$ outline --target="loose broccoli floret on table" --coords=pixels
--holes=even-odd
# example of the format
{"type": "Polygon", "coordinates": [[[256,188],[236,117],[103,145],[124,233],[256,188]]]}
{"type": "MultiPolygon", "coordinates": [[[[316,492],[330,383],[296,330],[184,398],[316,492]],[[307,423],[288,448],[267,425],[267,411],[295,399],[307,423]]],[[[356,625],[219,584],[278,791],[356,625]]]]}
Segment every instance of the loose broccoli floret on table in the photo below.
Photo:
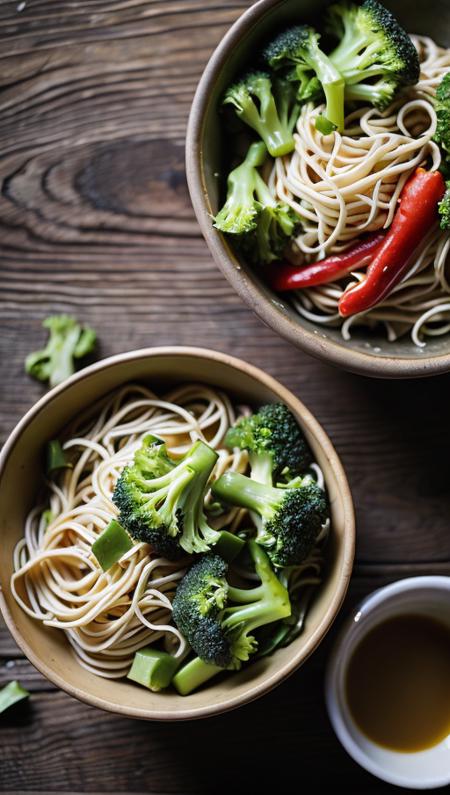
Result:
{"type": "Polygon", "coordinates": [[[66,315],[54,315],[46,318],[43,322],[44,328],[48,329],[50,333],[46,348],[29,354],[25,361],[25,369],[28,374],[40,381],[48,381],[50,386],[53,387],[61,383],[75,372],[75,360],[81,359],[93,351],[96,340],[96,333],[92,328],[82,326],[74,317],[66,315]]]}

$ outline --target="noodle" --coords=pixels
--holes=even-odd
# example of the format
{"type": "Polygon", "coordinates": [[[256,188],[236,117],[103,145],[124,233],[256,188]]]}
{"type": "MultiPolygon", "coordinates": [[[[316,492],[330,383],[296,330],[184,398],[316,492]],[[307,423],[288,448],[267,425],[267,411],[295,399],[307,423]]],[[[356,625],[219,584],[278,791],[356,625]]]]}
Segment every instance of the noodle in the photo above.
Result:
{"type": "MultiPolygon", "coordinates": [[[[307,263],[346,250],[360,234],[388,228],[392,222],[402,188],[415,168],[430,161],[432,170],[437,170],[441,162],[439,147],[431,140],[437,127],[433,100],[437,86],[450,67],[450,50],[440,48],[428,37],[412,36],[421,60],[420,81],[381,113],[372,107],[361,107],[346,117],[344,134],[323,135],[315,128],[315,120],[324,107],[303,106],[297,125],[294,153],[276,159],[268,181],[272,193],[292,207],[302,221],[302,232],[296,239],[289,257],[295,264],[307,263]]],[[[349,340],[353,325],[372,327],[383,323],[389,341],[409,332],[415,345],[424,346],[423,338],[448,333],[450,323],[450,287],[446,271],[450,241],[449,234],[440,230],[436,224],[424,241],[410,270],[387,298],[369,311],[344,319],[338,314],[338,301],[347,285],[364,278],[364,271],[355,272],[345,280],[293,292],[292,304],[299,314],[312,322],[331,327],[340,327],[343,338],[349,340]]]]}
{"type": "MultiPolygon", "coordinates": [[[[56,482],[48,481],[49,503],[32,509],[26,520],[24,535],[15,548],[11,588],[16,601],[27,614],[45,625],[63,630],[80,665],[87,670],[105,678],[120,678],[128,673],[136,650],[161,640],[166,650],[183,659],[189,651],[186,641],[171,620],[172,599],[178,582],[183,576],[191,558],[173,562],[154,555],[147,544],[139,542],[107,571],[103,571],[91,550],[92,544],[118,511],[112,500],[115,484],[124,466],[131,463],[144,435],[150,432],[164,438],[171,453],[177,455],[185,453],[196,439],[207,441],[218,453],[215,475],[220,475],[226,470],[245,472],[248,466],[248,454],[236,450],[232,452],[220,446],[227,429],[236,421],[236,411],[226,394],[195,383],[174,389],[161,401],[145,386],[132,385],[121,388],[103,400],[71,426],[62,447],[72,455],[73,469],[65,469],[56,482]],[[45,510],[49,506],[51,518],[47,524],[45,510]]],[[[295,573],[295,588],[320,583],[321,555],[316,547],[309,558],[295,573]]],[[[209,494],[205,503],[211,510],[211,525],[218,529],[227,525],[232,532],[238,528],[246,512],[238,507],[216,516],[209,494]]],[[[314,477],[323,486],[323,476],[318,466],[313,464],[314,477]]],[[[240,415],[250,410],[239,409],[240,415]]]]}

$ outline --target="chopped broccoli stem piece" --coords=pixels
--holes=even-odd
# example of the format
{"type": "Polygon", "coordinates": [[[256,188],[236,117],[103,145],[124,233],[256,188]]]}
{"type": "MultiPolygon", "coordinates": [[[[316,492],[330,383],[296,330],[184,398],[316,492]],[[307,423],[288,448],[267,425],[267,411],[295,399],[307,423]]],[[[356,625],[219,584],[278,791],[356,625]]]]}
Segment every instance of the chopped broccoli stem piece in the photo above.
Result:
{"type": "Polygon", "coordinates": [[[160,651],[150,646],[139,649],[135,654],[133,662],[127,678],[149,689],[154,692],[157,692],[168,687],[172,681],[174,675],[179,665],[179,661],[173,656],[163,651],[160,651]]]}
{"type": "Polygon", "coordinates": [[[214,552],[221,556],[226,562],[232,562],[239,554],[245,545],[245,540],[236,535],[227,531],[219,531],[219,537],[212,548],[214,552]]]}
{"type": "Polygon", "coordinates": [[[226,472],[213,485],[212,489],[214,496],[226,503],[246,508],[251,511],[257,525],[256,541],[265,548],[270,559],[275,566],[286,566],[298,563],[305,559],[314,546],[323,524],[328,516],[327,503],[325,494],[309,476],[295,480],[295,487],[277,488],[259,483],[244,475],[234,472],[226,472]]]}
{"type": "Polygon", "coordinates": [[[178,586],[173,602],[173,619],[197,655],[206,663],[223,669],[236,670],[254,654],[257,648],[257,641],[253,634],[257,628],[290,615],[291,608],[287,591],[280,582],[272,569],[267,555],[257,543],[250,541],[247,546],[261,582],[258,586],[248,589],[237,588],[229,584],[226,578],[228,566],[218,555],[211,553],[192,565],[178,586]]]}
{"type": "Polygon", "coordinates": [[[135,454],[134,463],[123,470],[117,482],[112,499],[119,509],[119,521],[134,539],[151,544],[158,553],[172,559],[183,556],[183,551],[190,553],[206,552],[219,539],[220,533],[209,526],[204,511],[204,499],[208,486],[208,481],[217,459],[217,453],[203,441],[196,441],[187,453],[178,461],[169,458],[165,444],[151,436],[145,438],[135,454]]]}
{"type": "Polygon", "coordinates": [[[13,680],[0,689],[0,714],[18,702],[28,697],[31,694],[15,680],[13,680]]]}
{"type": "MultiPolygon", "coordinates": [[[[337,67],[320,48],[319,43],[320,36],[312,27],[305,25],[300,25],[289,28],[281,33],[267,45],[263,53],[264,60],[273,70],[284,70],[289,79],[299,81],[298,96],[301,101],[305,101],[305,87],[311,86],[310,81],[315,78],[319,81],[325,95],[326,103],[325,117],[341,132],[344,128],[344,88],[345,82],[337,67]]],[[[313,84],[312,97],[318,84],[313,84]]]]}
{"type": "Polygon", "coordinates": [[[332,133],[336,130],[336,126],[331,122],[323,115],[316,116],[315,125],[316,129],[324,135],[328,135],[332,133]]]}
{"type": "Polygon", "coordinates": [[[222,667],[207,662],[197,657],[190,661],[177,672],[174,677],[172,683],[180,695],[185,696],[196,690],[216,675],[224,671],[222,667]]]}
{"type": "Polygon", "coordinates": [[[46,452],[46,472],[49,477],[54,473],[64,468],[72,468],[72,464],[68,460],[59,440],[52,440],[48,442],[46,452]]]}
{"type": "Polygon", "coordinates": [[[43,523],[45,528],[52,522],[54,518],[54,514],[53,513],[50,509],[47,509],[42,512],[41,519],[43,523]]]}
{"type": "Polygon", "coordinates": [[[96,335],[93,329],[80,325],[74,318],[66,315],[59,315],[46,318],[43,322],[44,328],[48,329],[50,334],[47,346],[43,349],[30,354],[25,361],[25,369],[28,374],[40,381],[49,381],[50,386],[53,387],[61,383],[75,372],[74,359],[80,359],[93,351],[96,340],[96,335]]]}
{"type": "Polygon", "coordinates": [[[307,470],[312,462],[312,456],[303,434],[292,412],[282,403],[275,403],[262,406],[257,412],[247,417],[242,418],[228,430],[225,439],[225,444],[229,447],[248,451],[251,470],[252,479],[272,485],[273,479],[278,479],[283,473],[289,479],[307,470]]]}
{"type": "Polygon", "coordinates": [[[121,557],[133,547],[133,542],[126,530],[113,518],[92,545],[92,551],[102,569],[106,571],[112,567],[121,557]]]}
{"type": "Polygon", "coordinates": [[[265,144],[270,154],[275,157],[287,154],[294,149],[294,142],[292,130],[298,115],[299,107],[295,101],[288,102],[287,91],[283,92],[281,86],[278,86],[278,94],[283,93],[283,98],[278,107],[272,89],[271,77],[268,73],[260,71],[246,73],[238,82],[228,87],[223,100],[223,104],[233,106],[238,117],[249,126],[254,129],[265,144]]]}

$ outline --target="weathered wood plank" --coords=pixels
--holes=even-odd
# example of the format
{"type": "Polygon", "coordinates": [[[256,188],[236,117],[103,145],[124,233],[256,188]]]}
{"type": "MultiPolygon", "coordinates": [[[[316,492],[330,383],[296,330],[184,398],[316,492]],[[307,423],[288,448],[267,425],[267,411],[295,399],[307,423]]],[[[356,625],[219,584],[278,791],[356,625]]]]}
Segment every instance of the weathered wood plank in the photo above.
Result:
{"type": "MultiPolygon", "coordinates": [[[[322,422],[340,453],[354,494],[358,521],[358,564],[341,619],[364,594],[398,577],[424,573],[450,574],[448,455],[450,428],[447,418],[450,376],[423,382],[378,383],[327,368],[282,341],[248,312],[213,264],[193,215],[184,174],[184,135],[192,94],[208,56],[227,28],[251,0],[205,3],[201,0],[29,0],[0,3],[0,359],[3,365],[0,386],[0,436],[3,441],[17,420],[42,393],[41,386],[30,381],[23,372],[24,356],[45,340],[40,323],[48,313],[70,311],[97,328],[100,337],[99,356],[156,344],[202,344],[238,355],[262,367],[294,390],[322,422]]],[[[5,628],[0,626],[0,684],[17,677],[32,691],[31,701],[4,715],[0,723],[0,792],[32,792],[194,794],[266,790],[272,772],[281,791],[299,785],[310,790],[387,793],[394,789],[361,772],[342,751],[328,726],[322,695],[324,665],[336,628],[302,670],[268,697],[235,713],[202,723],[174,726],[127,721],[89,708],[55,690],[23,659],[5,628]]]]}

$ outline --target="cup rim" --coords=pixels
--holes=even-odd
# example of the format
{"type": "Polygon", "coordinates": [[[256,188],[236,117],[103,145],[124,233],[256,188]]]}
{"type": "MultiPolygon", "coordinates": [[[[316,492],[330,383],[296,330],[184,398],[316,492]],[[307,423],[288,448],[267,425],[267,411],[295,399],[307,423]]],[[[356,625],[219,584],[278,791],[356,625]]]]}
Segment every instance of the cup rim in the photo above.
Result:
{"type": "Polygon", "coordinates": [[[0,582],[0,611],[10,632],[19,647],[32,664],[51,682],[69,694],[90,705],[130,717],[159,721],[189,720],[220,714],[245,704],[267,693],[295,672],[318,646],[330,628],[339,611],[347,591],[352,571],[355,546],[355,521],[352,497],[343,465],[328,436],[318,421],[295,394],[277,380],[255,366],[228,354],[209,349],[187,346],[160,346],[140,349],[114,355],[82,369],[60,385],[50,390],[31,407],[13,429],[0,454],[0,478],[18,439],[27,427],[54,398],[62,394],[72,386],[111,367],[127,362],[162,356],[184,356],[204,359],[221,363],[246,374],[272,391],[288,404],[296,404],[309,429],[313,431],[318,444],[332,465],[342,497],[345,531],[343,535],[339,580],[320,623],[300,652],[267,676],[258,685],[250,685],[244,694],[225,697],[218,707],[215,703],[196,707],[182,707],[175,713],[160,709],[127,707],[112,701],[106,701],[77,687],[52,670],[41,656],[36,654],[18,629],[10,612],[0,582]]]}
{"type": "MultiPolygon", "coordinates": [[[[336,735],[346,751],[359,765],[380,779],[392,784],[413,789],[433,789],[450,784],[450,773],[446,776],[430,776],[419,781],[400,773],[391,771],[371,758],[354,739],[349,731],[340,706],[342,691],[342,679],[339,675],[341,653],[345,655],[347,665],[352,650],[367,630],[363,630],[364,624],[357,624],[354,619],[358,612],[364,612],[366,616],[372,613],[391,598],[405,592],[427,588],[440,591],[450,591],[450,576],[440,575],[421,575],[395,581],[374,591],[366,597],[354,608],[342,627],[334,644],[328,660],[324,682],[325,700],[329,718],[336,735]]],[[[396,612],[393,603],[392,616],[396,612]]]]}
{"type": "Polygon", "coordinates": [[[222,233],[212,227],[211,218],[213,214],[205,177],[203,147],[205,120],[216,82],[232,50],[246,34],[277,6],[282,6],[290,0],[259,0],[240,15],[230,27],[213,52],[204,69],[193,98],[186,133],[185,156],[187,183],[196,218],[215,262],[238,295],[263,322],[296,347],[320,360],[348,371],[371,377],[392,379],[419,378],[447,373],[450,369],[450,352],[412,355],[380,355],[349,347],[331,338],[323,339],[320,334],[303,326],[277,307],[276,294],[271,298],[264,295],[251,271],[247,273],[241,265],[222,233]]]}

